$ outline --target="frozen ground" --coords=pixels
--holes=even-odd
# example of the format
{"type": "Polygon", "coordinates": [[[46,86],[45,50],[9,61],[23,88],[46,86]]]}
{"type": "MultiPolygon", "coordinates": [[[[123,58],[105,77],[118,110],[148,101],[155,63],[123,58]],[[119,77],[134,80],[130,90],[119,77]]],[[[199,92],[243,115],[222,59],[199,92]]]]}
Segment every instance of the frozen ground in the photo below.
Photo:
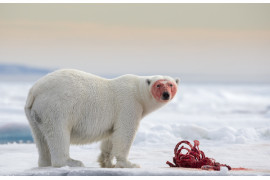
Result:
{"type": "Polygon", "coordinates": [[[71,157],[83,161],[85,168],[71,168],[67,167],[59,168],[37,168],[37,151],[31,137],[28,124],[24,114],[23,109],[27,93],[33,82],[17,81],[8,82],[0,81],[0,175],[270,175],[270,85],[254,84],[250,85],[208,84],[180,84],[179,93],[173,102],[143,119],[130,153],[129,159],[133,162],[141,165],[141,169],[101,169],[96,161],[99,151],[99,143],[82,146],[71,146],[71,157]],[[206,156],[215,158],[218,162],[227,164],[233,167],[242,167],[254,169],[256,171],[227,171],[224,168],[221,172],[207,171],[200,171],[192,169],[180,169],[170,168],[165,164],[167,160],[172,161],[174,147],[179,141],[184,140],[193,141],[195,138],[201,142],[200,149],[204,151],[206,156]]]}

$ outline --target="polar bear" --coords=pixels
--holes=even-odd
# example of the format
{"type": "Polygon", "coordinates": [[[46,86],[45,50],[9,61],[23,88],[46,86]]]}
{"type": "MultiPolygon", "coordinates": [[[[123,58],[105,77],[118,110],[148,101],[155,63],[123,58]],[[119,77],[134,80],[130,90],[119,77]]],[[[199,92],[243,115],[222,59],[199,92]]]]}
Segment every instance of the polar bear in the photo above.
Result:
{"type": "Polygon", "coordinates": [[[25,112],[30,125],[39,155],[38,163],[39,167],[51,166],[56,167],[69,166],[71,167],[84,166],[82,162],[70,158],[69,153],[69,148],[70,144],[84,144],[102,140],[101,145],[101,153],[98,159],[101,167],[112,168],[131,168],[139,166],[128,161],[127,158],[141,119],[151,112],[159,108],[172,100],[176,93],[179,80],[166,76],[146,76],[124,75],[114,79],[107,79],[81,71],[72,69],[62,69],[51,73],[43,77],[35,83],[29,92],[25,107],[25,112]],[[116,158],[116,165],[111,164],[114,157],[116,158]]]}

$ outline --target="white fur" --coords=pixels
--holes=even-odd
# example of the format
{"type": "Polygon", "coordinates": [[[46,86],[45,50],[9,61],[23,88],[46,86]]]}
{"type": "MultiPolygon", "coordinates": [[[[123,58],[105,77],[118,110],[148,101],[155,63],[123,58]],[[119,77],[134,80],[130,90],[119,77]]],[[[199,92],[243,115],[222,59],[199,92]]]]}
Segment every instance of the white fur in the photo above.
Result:
{"type": "Polygon", "coordinates": [[[69,166],[83,166],[82,162],[69,158],[69,148],[70,144],[84,144],[102,140],[101,147],[101,154],[99,158],[100,167],[118,167],[123,168],[138,167],[138,165],[130,163],[127,159],[129,151],[135,136],[140,120],[146,115],[165,104],[156,101],[151,94],[151,84],[157,80],[164,79],[176,81],[170,77],[158,76],[145,77],[132,75],[126,75],[113,79],[105,79],[91,74],[76,70],[68,69],[56,71],[42,78],[30,89],[25,108],[25,112],[31,126],[33,135],[39,154],[38,166],[52,166],[56,167],[69,166]],[[112,161],[113,157],[116,157],[117,163],[113,166],[112,161]],[[147,82],[148,78],[151,82],[150,86],[147,82]]]}

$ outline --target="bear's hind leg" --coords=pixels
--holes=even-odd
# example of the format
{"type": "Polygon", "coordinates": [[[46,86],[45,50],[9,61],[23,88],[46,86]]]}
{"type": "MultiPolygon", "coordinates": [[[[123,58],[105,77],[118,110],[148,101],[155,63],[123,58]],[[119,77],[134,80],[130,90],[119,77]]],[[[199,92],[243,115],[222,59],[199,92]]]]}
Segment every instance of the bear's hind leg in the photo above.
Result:
{"type": "Polygon", "coordinates": [[[100,147],[101,151],[101,153],[98,159],[98,161],[101,167],[106,168],[111,168],[115,166],[112,163],[113,157],[111,152],[112,150],[112,143],[110,138],[106,138],[108,139],[103,140],[100,147]]]}
{"type": "Polygon", "coordinates": [[[36,146],[38,150],[39,157],[38,162],[38,166],[40,167],[44,167],[51,166],[51,158],[47,142],[44,136],[40,130],[37,123],[38,122],[34,122],[33,123],[32,118],[29,122],[32,128],[32,133],[36,146]]]}
{"type": "MultiPolygon", "coordinates": [[[[65,126],[52,124],[53,129],[50,130],[52,131],[48,131],[46,138],[48,143],[51,156],[51,162],[53,167],[61,167],[65,166],[74,167],[82,167],[84,166],[82,162],[77,160],[71,159],[69,155],[70,139],[70,132],[64,127],[65,126]]],[[[57,120],[53,122],[59,122],[57,120]]]]}

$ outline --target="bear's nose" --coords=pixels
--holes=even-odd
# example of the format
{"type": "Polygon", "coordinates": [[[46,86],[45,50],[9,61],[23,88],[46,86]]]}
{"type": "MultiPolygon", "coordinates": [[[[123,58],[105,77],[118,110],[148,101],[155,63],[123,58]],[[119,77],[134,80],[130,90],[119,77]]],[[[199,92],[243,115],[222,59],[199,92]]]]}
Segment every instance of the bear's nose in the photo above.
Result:
{"type": "Polygon", "coordinates": [[[168,100],[170,98],[170,94],[167,92],[163,92],[162,97],[163,100],[168,100]]]}

